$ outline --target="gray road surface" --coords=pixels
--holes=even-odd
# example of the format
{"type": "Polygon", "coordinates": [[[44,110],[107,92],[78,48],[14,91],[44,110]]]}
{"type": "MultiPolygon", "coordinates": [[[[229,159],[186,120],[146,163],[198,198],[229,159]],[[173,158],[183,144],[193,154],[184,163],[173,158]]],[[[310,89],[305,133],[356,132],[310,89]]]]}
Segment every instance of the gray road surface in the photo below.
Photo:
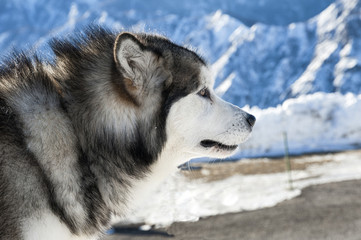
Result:
{"type": "Polygon", "coordinates": [[[105,238],[105,240],[177,240],[239,240],[243,239],[250,240],[256,239],[263,240],[302,240],[324,239],[333,240],[361,240],[361,181],[346,181],[348,182],[332,183],[309,187],[303,190],[302,195],[294,199],[281,203],[275,207],[261,210],[222,215],[211,217],[192,223],[175,223],[166,229],[161,229],[146,231],[139,231],[137,227],[121,228],[116,229],[116,234],[105,238]]]}

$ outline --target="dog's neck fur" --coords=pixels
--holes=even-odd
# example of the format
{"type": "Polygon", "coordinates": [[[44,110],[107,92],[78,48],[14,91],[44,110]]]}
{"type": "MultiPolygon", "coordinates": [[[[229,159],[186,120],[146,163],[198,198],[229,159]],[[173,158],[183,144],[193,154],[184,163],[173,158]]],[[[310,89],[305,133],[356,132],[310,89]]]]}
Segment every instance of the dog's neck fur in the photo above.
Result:
{"type": "MultiPolygon", "coordinates": [[[[78,72],[65,75],[68,79],[58,80],[63,87],[64,91],[66,111],[72,121],[79,143],[81,158],[81,169],[90,172],[86,174],[85,187],[99,192],[88,195],[92,198],[97,198],[98,208],[105,211],[93,210],[99,219],[98,224],[102,224],[109,219],[110,213],[123,216],[142,201],[147,194],[151,191],[165,178],[178,168],[173,162],[187,161],[186,157],[178,154],[176,141],[166,141],[165,126],[165,110],[160,108],[161,100],[158,95],[153,101],[148,101],[146,106],[138,107],[122,103],[117,95],[111,82],[97,77],[96,72],[83,66],[87,72],[86,77],[76,78],[83,75],[78,72]],[[92,96],[84,96],[79,90],[83,88],[89,89],[92,96]],[[93,120],[86,115],[87,111],[83,111],[84,108],[93,109],[93,120]],[[157,108],[153,113],[150,108],[157,108]],[[107,92],[106,97],[101,93],[107,92]],[[153,150],[148,146],[154,146],[153,150]]],[[[116,69],[112,68],[103,68],[101,73],[111,76],[116,69]]],[[[100,62],[106,62],[110,59],[109,55],[103,54],[104,59],[95,59],[100,62]]],[[[103,66],[113,66],[110,63],[103,66]]],[[[89,198],[89,205],[93,204],[89,198]]]]}
{"type": "MultiPolygon", "coordinates": [[[[111,194],[118,190],[111,185],[106,185],[100,186],[100,190],[101,189],[107,190],[102,194],[106,200],[107,206],[111,206],[113,209],[122,210],[120,215],[121,217],[125,214],[131,213],[141,205],[145,201],[152,201],[151,197],[151,193],[154,192],[159,185],[172,174],[177,171],[177,163],[186,161],[189,159],[187,155],[179,153],[176,142],[168,143],[160,154],[157,161],[150,165],[148,172],[142,177],[137,179],[133,178],[129,179],[129,187],[127,192],[125,193],[127,197],[126,203],[126,207],[122,206],[123,203],[119,201],[115,202],[111,201],[111,197],[115,198],[111,194]]],[[[119,197],[124,197],[124,193],[118,193],[122,196],[119,197]]]]}
{"type": "MultiPolygon", "coordinates": [[[[169,176],[177,171],[179,165],[188,161],[191,157],[190,155],[180,150],[178,141],[174,140],[170,140],[166,145],[160,155],[159,159],[152,165],[148,174],[144,178],[139,181],[135,181],[135,187],[136,188],[132,189],[134,195],[133,198],[137,198],[138,196],[142,196],[143,191],[145,196],[152,191],[169,176]]],[[[137,199],[139,200],[145,199],[141,197],[137,199]]]]}

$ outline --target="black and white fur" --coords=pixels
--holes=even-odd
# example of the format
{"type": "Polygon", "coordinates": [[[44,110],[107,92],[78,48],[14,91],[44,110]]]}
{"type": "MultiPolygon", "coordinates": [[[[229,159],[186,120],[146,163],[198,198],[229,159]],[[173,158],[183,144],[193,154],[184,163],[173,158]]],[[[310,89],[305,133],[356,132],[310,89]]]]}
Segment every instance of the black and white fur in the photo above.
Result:
{"type": "Polygon", "coordinates": [[[25,240],[60,239],[99,239],[108,227],[112,216],[125,216],[129,210],[137,206],[145,196],[178,166],[191,158],[200,156],[221,157],[229,156],[249,135],[255,121],[254,117],[217,97],[212,90],[213,82],[208,65],[196,54],[183,47],[174,44],[164,37],[155,35],[126,33],[116,34],[105,29],[93,27],[73,38],[64,40],[54,39],[50,44],[56,56],[54,61],[41,61],[35,56],[27,56],[21,52],[2,64],[0,74],[0,239],[25,240]]]}

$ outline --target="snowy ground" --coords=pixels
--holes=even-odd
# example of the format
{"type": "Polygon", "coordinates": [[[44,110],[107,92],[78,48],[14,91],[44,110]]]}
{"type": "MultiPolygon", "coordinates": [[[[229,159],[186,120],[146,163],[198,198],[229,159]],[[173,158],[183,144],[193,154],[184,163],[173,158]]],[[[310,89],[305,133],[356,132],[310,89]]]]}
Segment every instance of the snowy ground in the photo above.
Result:
{"type": "MultiPolygon", "coordinates": [[[[212,181],[205,181],[205,179],[189,180],[189,178],[179,172],[167,180],[165,182],[154,195],[147,199],[141,209],[140,209],[125,222],[143,222],[147,224],[144,228],[146,229],[148,225],[166,226],[176,221],[196,221],[201,217],[239,211],[252,210],[274,206],[278,203],[295,197],[300,195],[302,189],[311,185],[355,179],[361,179],[361,150],[341,153],[309,156],[294,160],[299,163],[316,162],[320,162],[317,164],[311,164],[306,170],[292,171],[293,184],[294,190],[289,190],[288,175],[284,172],[269,174],[244,175],[238,174],[220,180],[212,181]]],[[[242,161],[246,164],[250,161],[262,162],[266,161],[276,161],[268,159],[242,161]]],[[[206,177],[210,172],[201,169],[201,173],[206,177]]]]}

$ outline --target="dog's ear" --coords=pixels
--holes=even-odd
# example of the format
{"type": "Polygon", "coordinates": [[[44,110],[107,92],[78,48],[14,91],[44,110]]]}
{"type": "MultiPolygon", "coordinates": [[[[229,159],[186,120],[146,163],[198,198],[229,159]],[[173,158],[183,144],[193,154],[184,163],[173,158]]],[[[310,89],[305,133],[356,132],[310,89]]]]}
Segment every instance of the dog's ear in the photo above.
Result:
{"type": "Polygon", "coordinates": [[[169,86],[171,79],[171,75],[168,69],[173,64],[171,53],[167,51],[161,55],[148,48],[139,41],[136,36],[130,33],[125,32],[118,35],[115,42],[114,51],[114,59],[118,69],[124,78],[125,83],[124,84],[128,90],[133,92],[142,90],[150,93],[153,88],[161,86],[159,85],[169,86]],[[145,85],[147,89],[144,89],[145,85]]]}
{"type": "Polygon", "coordinates": [[[136,37],[129,33],[122,33],[117,36],[115,43],[114,50],[114,58],[118,68],[124,77],[132,80],[136,79],[137,72],[140,71],[146,63],[144,51],[144,46],[136,38],[136,37]]]}
{"type": "Polygon", "coordinates": [[[144,72],[146,72],[147,67],[152,59],[152,53],[146,50],[144,45],[131,33],[124,32],[118,35],[115,42],[114,51],[114,58],[118,68],[121,73],[122,73],[123,77],[132,81],[134,85],[140,85],[139,79],[144,72]]]}

